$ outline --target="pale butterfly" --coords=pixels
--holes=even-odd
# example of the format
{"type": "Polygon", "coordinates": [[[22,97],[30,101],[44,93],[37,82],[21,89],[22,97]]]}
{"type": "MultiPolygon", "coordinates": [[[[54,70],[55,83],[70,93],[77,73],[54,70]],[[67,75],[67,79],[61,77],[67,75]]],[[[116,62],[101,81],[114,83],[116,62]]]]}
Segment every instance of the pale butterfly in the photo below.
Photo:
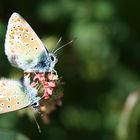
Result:
{"type": "Polygon", "coordinates": [[[7,29],[6,37],[5,42],[5,52],[8,58],[8,59],[13,66],[23,69],[26,72],[56,72],[54,69],[55,64],[57,63],[57,59],[55,53],[52,52],[52,53],[47,50],[47,49],[30,26],[18,13],[13,13],[10,18],[9,21],[7,29]]]}
{"type": "Polygon", "coordinates": [[[27,85],[27,79],[26,82],[19,81],[3,78],[0,81],[0,113],[4,113],[13,111],[21,109],[27,107],[31,107],[31,106],[35,108],[38,107],[41,97],[37,97],[37,90],[29,85],[27,85]]]}

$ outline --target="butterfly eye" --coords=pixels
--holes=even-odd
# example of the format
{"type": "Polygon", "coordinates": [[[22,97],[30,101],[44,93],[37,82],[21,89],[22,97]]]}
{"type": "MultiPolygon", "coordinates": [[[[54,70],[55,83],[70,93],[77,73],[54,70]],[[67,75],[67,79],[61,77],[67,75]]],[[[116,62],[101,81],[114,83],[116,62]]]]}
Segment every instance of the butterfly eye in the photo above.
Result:
{"type": "Polygon", "coordinates": [[[50,57],[53,62],[55,60],[54,56],[52,56],[50,57]]]}

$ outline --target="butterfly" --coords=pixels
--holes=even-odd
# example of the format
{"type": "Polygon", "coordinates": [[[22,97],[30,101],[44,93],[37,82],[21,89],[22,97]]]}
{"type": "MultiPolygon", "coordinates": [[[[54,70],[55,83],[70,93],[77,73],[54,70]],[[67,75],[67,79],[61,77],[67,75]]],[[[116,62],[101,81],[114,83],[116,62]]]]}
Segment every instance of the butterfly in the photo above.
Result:
{"type": "MultiPolygon", "coordinates": [[[[35,88],[31,88],[29,85],[24,85],[26,84],[22,82],[17,80],[18,81],[5,78],[2,78],[0,81],[0,113],[4,113],[13,111],[21,109],[27,107],[31,106],[35,108],[38,107],[41,97],[38,97],[37,94],[37,90],[35,88]]],[[[27,84],[27,82],[25,83],[27,84]]]]}
{"type": "Polygon", "coordinates": [[[54,67],[58,60],[57,59],[55,53],[51,52],[49,52],[42,42],[27,22],[17,13],[13,13],[10,18],[8,24],[5,42],[5,52],[8,58],[8,59],[12,66],[19,68],[25,71],[26,72],[56,72],[54,69],[54,67]]]}
{"type": "Polygon", "coordinates": [[[46,73],[37,73],[39,74],[31,73],[26,73],[25,75],[24,73],[24,78],[20,80],[13,80],[6,78],[4,78],[0,79],[0,113],[4,113],[13,111],[18,110],[23,108],[32,107],[36,109],[38,109],[40,108],[40,104],[42,101],[47,102],[44,100],[46,100],[50,99],[50,95],[51,97],[56,86],[56,84],[59,80],[56,74],[50,73],[44,74],[46,73]],[[41,95],[43,92],[43,95],[39,96],[39,94],[41,90],[41,95]],[[41,89],[36,88],[36,86],[40,88],[41,89]],[[43,89],[44,91],[44,92],[42,91],[43,89]],[[41,88],[39,87],[43,87],[41,88]]]}
{"type": "MultiPolygon", "coordinates": [[[[8,59],[12,66],[19,68],[25,71],[23,72],[26,73],[31,73],[29,72],[38,73],[44,73],[51,72],[49,73],[55,72],[54,67],[57,62],[57,59],[55,53],[53,53],[49,52],[27,22],[17,13],[13,13],[10,18],[8,24],[5,42],[5,54],[7,55],[8,59]]],[[[27,107],[31,106],[35,108],[39,106],[39,102],[42,98],[38,96],[38,90],[30,85],[30,79],[27,75],[26,77],[25,75],[24,80],[19,81],[8,79],[2,78],[0,81],[0,113],[4,113],[13,111],[21,109],[27,107]]],[[[48,87],[46,87],[46,91],[48,87]]]]}

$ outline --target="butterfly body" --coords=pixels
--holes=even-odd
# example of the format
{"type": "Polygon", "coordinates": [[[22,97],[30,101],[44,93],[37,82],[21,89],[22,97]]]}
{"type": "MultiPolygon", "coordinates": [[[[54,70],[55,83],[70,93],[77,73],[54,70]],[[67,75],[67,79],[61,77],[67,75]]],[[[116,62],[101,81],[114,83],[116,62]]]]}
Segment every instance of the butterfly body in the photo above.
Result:
{"type": "Polygon", "coordinates": [[[57,61],[56,57],[55,59],[55,54],[51,53],[48,53],[46,56],[46,53],[42,53],[39,58],[37,63],[32,67],[28,68],[23,71],[28,72],[55,72],[54,67],[57,61]],[[51,60],[54,59],[56,60],[51,60]]]}

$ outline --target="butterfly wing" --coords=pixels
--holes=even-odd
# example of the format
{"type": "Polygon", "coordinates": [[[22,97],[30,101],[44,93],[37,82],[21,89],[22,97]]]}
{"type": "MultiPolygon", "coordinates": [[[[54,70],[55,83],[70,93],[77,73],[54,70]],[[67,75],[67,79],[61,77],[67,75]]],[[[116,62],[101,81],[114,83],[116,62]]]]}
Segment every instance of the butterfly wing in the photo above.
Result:
{"type": "Polygon", "coordinates": [[[23,89],[24,89],[22,84],[18,81],[6,79],[1,79],[0,82],[0,113],[4,113],[13,111],[21,109],[30,105],[31,103],[31,101],[29,97],[24,91],[23,89]]]}
{"type": "Polygon", "coordinates": [[[40,58],[40,57],[43,53],[47,53],[43,44],[36,34],[27,22],[17,13],[13,13],[9,20],[6,36],[5,43],[5,52],[11,64],[16,67],[20,68],[24,70],[30,69],[35,66],[38,62],[40,58]]]}

